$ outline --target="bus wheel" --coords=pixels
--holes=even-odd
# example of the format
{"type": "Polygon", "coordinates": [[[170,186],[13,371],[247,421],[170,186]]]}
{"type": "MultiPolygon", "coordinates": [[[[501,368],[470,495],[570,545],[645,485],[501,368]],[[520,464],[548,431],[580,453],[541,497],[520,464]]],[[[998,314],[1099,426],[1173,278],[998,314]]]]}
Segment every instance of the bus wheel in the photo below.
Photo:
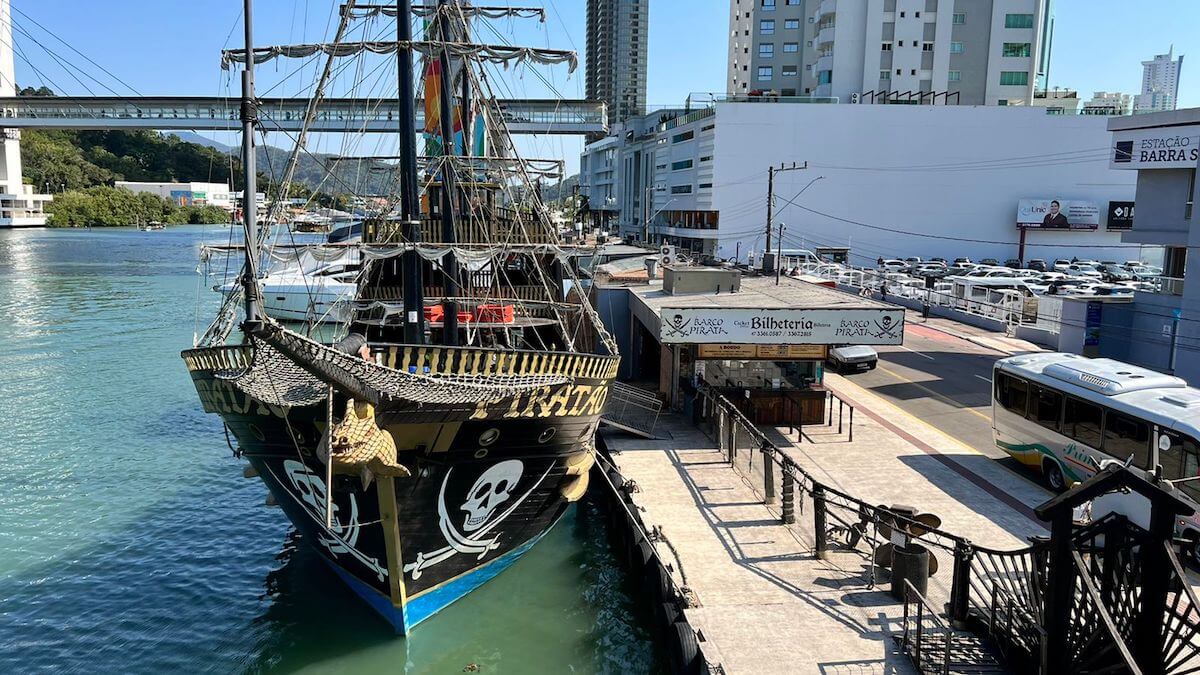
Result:
{"type": "Polygon", "coordinates": [[[1046,484],[1053,492],[1060,493],[1066,490],[1066,486],[1065,479],[1061,469],[1055,461],[1047,459],[1043,466],[1043,472],[1046,484]]]}

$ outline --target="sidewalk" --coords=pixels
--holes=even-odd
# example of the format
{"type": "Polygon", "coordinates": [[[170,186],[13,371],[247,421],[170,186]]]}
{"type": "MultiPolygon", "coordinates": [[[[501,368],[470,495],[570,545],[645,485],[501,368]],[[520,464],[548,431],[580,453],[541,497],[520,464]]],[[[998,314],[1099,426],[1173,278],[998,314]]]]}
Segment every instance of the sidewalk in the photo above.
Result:
{"type": "Polygon", "coordinates": [[[922,318],[920,311],[906,310],[906,329],[922,327],[965,340],[986,348],[1009,355],[1014,355],[1022,353],[1047,351],[1042,346],[1001,333],[939,317],[922,318]]]}
{"type": "MultiPolygon", "coordinates": [[[[671,440],[647,441],[609,430],[601,432],[619,470],[641,487],[632,497],[648,527],[659,527],[678,555],[662,543],[657,545],[665,560],[676,560],[700,605],[686,610],[689,621],[705,635],[704,650],[731,673],[824,672],[912,672],[911,664],[890,638],[902,629],[903,607],[887,594],[886,571],[875,581],[865,552],[878,542],[860,542],[858,550],[832,550],[824,560],[815,557],[812,504],[797,509],[795,525],[781,525],[778,503],[765,506],[755,491],[755,477],[733,469],[712,441],[677,415],[667,415],[659,428],[672,434],[671,440]]],[[[826,375],[826,384],[856,407],[853,443],[835,427],[805,427],[803,442],[783,436],[789,429],[766,430],[770,439],[818,479],[872,504],[905,504],[941,517],[943,530],[969,539],[976,545],[1007,550],[1025,547],[1029,536],[1047,534],[1031,508],[1049,498],[1049,493],[878,397],[836,375],[826,375]]],[[[948,600],[953,559],[948,550],[932,547],[941,569],[930,581],[929,598],[936,607],[948,600]]]]}

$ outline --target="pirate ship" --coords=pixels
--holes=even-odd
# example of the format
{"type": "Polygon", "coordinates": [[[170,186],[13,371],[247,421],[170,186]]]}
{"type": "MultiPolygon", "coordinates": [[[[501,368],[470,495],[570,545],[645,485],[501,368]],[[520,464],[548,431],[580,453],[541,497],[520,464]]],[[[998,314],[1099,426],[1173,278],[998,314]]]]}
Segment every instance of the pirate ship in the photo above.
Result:
{"type": "MultiPolygon", "coordinates": [[[[474,19],[537,15],[538,8],[480,7],[458,0],[426,5],[344,5],[333,43],[254,48],[251,0],[245,0],[246,48],[223,54],[226,67],[242,66],[244,195],[256,194],[254,65],[277,57],[326,55],[326,67],[311,100],[305,127],[317,113],[333,60],[366,53],[393,55],[398,65],[399,155],[394,157],[397,189],[387,209],[364,223],[357,292],[341,342],[331,344],[264,316],[260,285],[266,236],[251,198],[244,204],[244,262],[238,292],[230,293],[208,331],[182,354],[205,411],[220,415],[242,454],[289,519],[347,584],[402,634],[503,571],[539,540],[586,490],[596,427],[618,364],[615,345],[583,297],[533,182],[547,163],[519,159],[490,90],[485,66],[513,61],[575,64],[571,52],[474,43],[470,31],[474,19]],[[395,40],[350,42],[343,39],[353,21],[384,16],[395,18],[395,40]],[[420,56],[424,83],[425,157],[417,154],[414,55],[420,56]],[[412,38],[414,18],[427,25],[421,40],[412,38]]],[[[300,133],[280,190],[285,189],[307,135],[300,133]]]]}

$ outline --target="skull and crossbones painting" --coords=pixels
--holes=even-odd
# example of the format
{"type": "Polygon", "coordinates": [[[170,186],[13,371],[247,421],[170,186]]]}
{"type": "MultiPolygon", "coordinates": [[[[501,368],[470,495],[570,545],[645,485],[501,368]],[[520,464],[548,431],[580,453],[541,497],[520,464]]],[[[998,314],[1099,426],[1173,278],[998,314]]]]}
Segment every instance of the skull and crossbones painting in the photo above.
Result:
{"type": "Polygon", "coordinates": [[[514,493],[524,474],[525,466],[521,460],[509,459],[493,464],[476,479],[461,502],[452,507],[447,505],[447,487],[454,469],[447,470],[438,495],[439,526],[448,546],[429,552],[419,552],[415,561],[404,566],[404,572],[409,574],[413,580],[419,579],[424,570],[458,554],[475,554],[479,560],[500,546],[500,535],[487,536],[525,501],[543,482],[553,465],[548,466],[546,470],[529,488],[514,499],[514,493]]]}

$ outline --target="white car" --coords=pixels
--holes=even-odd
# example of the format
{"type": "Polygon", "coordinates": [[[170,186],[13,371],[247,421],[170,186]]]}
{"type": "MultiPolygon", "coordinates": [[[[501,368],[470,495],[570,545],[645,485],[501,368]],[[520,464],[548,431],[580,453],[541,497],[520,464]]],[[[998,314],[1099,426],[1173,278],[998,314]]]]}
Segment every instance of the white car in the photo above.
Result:
{"type": "Polygon", "coordinates": [[[1066,270],[1067,274],[1079,277],[1084,277],[1099,280],[1103,279],[1103,274],[1093,267],[1087,264],[1077,263],[1068,266],[1066,270]]]}
{"type": "Polygon", "coordinates": [[[878,361],[877,352],[872,347],[860,345],[854,346],[842,346],[830,348],[827,360],[829,364],[837,373],[852,372],[857,372],[874,369],[878,361]]]}

